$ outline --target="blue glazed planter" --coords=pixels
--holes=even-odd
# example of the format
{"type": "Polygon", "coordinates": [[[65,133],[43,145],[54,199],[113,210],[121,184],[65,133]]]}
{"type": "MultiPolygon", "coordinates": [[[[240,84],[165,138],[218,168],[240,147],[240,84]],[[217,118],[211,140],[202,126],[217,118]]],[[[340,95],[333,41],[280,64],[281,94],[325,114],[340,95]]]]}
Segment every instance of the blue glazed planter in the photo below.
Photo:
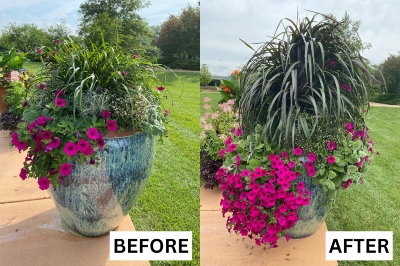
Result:
{"type": "Polygon", "coordinates": [[[301,181],[305,183],[305,187],[309,189],[312,194],[310,200],[310,204],[306,206],[299,207],[297,211],[298,219],[297,223],[291,228],[284,231],[284,234],[290,234],[290,238],[295,239],[299,239],[307,237],[313,235],[319,228],[323,222],[324,222],[330,208],[328,204],[330,199],[329,194],[324,191],[321,185],[316,186],[312,185],[312,179],[306,175],[296,178],[297,183],[301,181]]]}
{"type": "Polygon", "coordinates": [[[147,182],[150,175],[154,159],[155,145],[155,137],[141,132],[134,135],[134,142],[132,147],[132,136],[116,138],[106,138],[105,141],[108,147],[99,152],[100,158],[100,163],[98,166],[86,164],[80,165],[78,164],[74,165],[72,173],[65,178],[60,186],[50,188],[49,191],[54,201],[59,212],[64,226],[75,233],[86,236],[99,236],[104,235],[115,229],[129,212],[139,197],[147,182]]]}

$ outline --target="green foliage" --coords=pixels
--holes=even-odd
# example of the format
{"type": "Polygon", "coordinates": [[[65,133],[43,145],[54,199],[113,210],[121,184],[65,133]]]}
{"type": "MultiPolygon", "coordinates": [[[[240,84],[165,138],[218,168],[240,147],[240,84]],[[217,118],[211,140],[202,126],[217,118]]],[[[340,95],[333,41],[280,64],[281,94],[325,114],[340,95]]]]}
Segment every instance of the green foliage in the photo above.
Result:
{"type": "Polygon", "coordinates": [[[81,21],[79,27],[79,34],[84,40],[87,45],[93,43],[98,47],[105,41],[113,45],[117,45],[121,47],[125,50],[142,56],[157,57],[159,52],[151,43],[153,32],[146,21],[137,14],[136,11],[149,5],[149,1],[135,0],[99,0],[87,0],[80,5],[79,12],[81,16],[81,21]]]}
{"type": "MultiPolygon", "coordinates": [[[[335,33],[341,36],[342,39],[346,40],[346,41],[349,46],[350,50],[354,52],[356,54],[360,51],[369,49],[373,46],[369,43],[367,43],[363,42],[358,34],[358,31],[361,25],[361,20],[355,21],[351,20],[351,19],[347,12],[346,11],[341,20],[341,21],[340,25],[336,28],[335,33]]],[[[328,16],[335,20],[337,19],[334,16],[330,14],[328,16]]]]}
{"type": "Polygon", "coordinates": [[[165,57],[176,56],[181,58],[196,59],[200,59],[200,8],[188,5],[179,15],[170,15],[168,19],[161,25],[158,35],[153,38],[153,43],[159,47],[163,56],[165,57]]]}
{"type": "Polygon", "coordinates": [[[5,97],[6,101],[10,106],[10,111],[21,118],[24,110],[23,103],[26,101],[27,97],[27,92],[25,88],[24,83],[23,81],[15,81],[10,83],[6,91],[5,97]]]}
{"type": "Polygon", "coordinates": [[[400,223],[398,223],[398,217],[400,217],[400,200],[398,186],[398,163],[400,156],[400,149],[395,148],[400,141],[400,135],[396,133],[400,131],[400,108],[375,107],[371,107],[371,118],[368,122],[371,137],[375,140],[379,140],[373,148],[381,154],[378,156],[374,156],[374,162],[370,167],[367,173],[362,177],[369,181],[357,186],[350,186],[349,189],[342,190],[336,202],[337,207],[330,210],[326,223],[329,231],[393,231],[393,260],[386,263],[381,261],[338,261],[338,266],[362,266],[400,265],[400,223]]]}
{"type": "Polygon", "coordinates": [[[234,99],[235,103],[239,103],[241,98],[242,91],[241,80],[243,80],[244,76],[243,77],[243,72],[238,72],[240,71],[236,70],[231,74],[230,79],[230,80],[221,79],[221,88],[219,89],[221,96],[220,104],[221,103],[225,102],[230,99],[234,99]]]}
{"type": "Polygon", "coordinates": [[[49,60],[48,67],[41,73],[42,80],[46,85],[46,90],[37,89],[35,99],[44,109],[46,104],[53,101],[55,92],[62,89],[67,97],[69,113],[65,115],[90,117],[94,115],[100,115],[100,106],[93,103],[93,99],[101,98],[103,110],[108,110],[113,113],[114,118],[121,129],[137,129],[156,134],[161,136],[165,129],[163,125],[164,116],[161,109],[159,101],[160,93],[156,88],[162,84],[151,69],[159,67],[139,57],[133,58],[131,54],[124,53],[118,47],[114,47],[107,43],[97,46],[93,44],[90,48],[75,43],[71,41],[65,41],[57,47],[57,51],[53,54],[53,48],[46,48],[44,59],[49,60]]]}
{"type": "Polygon", "coordinates": [[[2,32],[2,40],[8,48],[14,47],[19,50],[25,52],[31,52],[36,51],[37,48],[46,44],[49,38],[49,36],[45,30],[38,27],[37,25],[33,24],[23,23],[25,24],[17,25],[14,21],[5,26],[2,32]]]}
{"type": "Polygon", "coordinates": [[[206,64],[202,64],[201,68],[200,69],[200,83],[201,85],[205,85],[209,84],[212,80],[212,76],[211,73],[208,68],[206,64]]]}
{"type": "Polygon", "coordinates": [[[380,69],[385,79],[388,93],[391,94],[400,94],[400,70],[399,72],[400,66],[400,53],[397,55],[389,55],[389,57],[381,64],[380,69]]]}
{"type": "Polygon", "coordinates": [[[0,67],[4,68],[5,67],[6,67],[11,70],[15,70],[14,69],[18,70],[23,67],[23,64],[27,61],[26,57],[28,53],[17,53],[16,49],[14,48],[11,49],[11,50],[2,54],[2,59],[0,62],[0,67]]]}
{"type": "Polygon", "coordinates": [[[258,124],[263,124],[262,135],[273,143],[289,148],[295,146],[295,136],[303,135],[307,142],[312,142],[315,131],[327,117],[332,122],[333,130],[342,127],[345,121],[353,121],[365,127],[364,114],[364,105],[368,110],[368,94],[364,81],[368,77],[372,77],[367,70],[365,59],[351,50],[344,39],[336,33],[342,23],[331,19],[325,16],[319,23],[315,21],[316,14],[312,19],[307,18],[297,23],[287,18],[288,26],[284,26],[284,31],[275,35],[272,40],[263,44],[255,53],[243,69],[245,78],[242,82],[243,90],[240,105],[242,109],[243,125],[247,133],[258,124]]]}

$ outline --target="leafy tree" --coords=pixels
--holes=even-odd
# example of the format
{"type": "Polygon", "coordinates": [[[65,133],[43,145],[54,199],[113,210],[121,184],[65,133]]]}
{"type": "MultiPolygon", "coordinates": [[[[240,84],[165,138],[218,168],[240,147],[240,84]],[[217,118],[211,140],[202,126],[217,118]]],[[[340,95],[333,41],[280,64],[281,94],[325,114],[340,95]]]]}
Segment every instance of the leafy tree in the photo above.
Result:
{"type": "Polygon", "coordinates": [[[185,53],[189,59],[195,58],[199,58],[200,54],[200,11],[199,7],[193,7],[188,5],[181,13],[180,18],[184,26],[183,35],[183,39],[185,40],[184,45],[185,43],[184,49],[185,53]]]}
{"type": "Polygon", "coordinates": [[[205,85],[209,84],[212,80],[212,76],[206,64],[202,64],[202,66],[200,70],[200,83],[201,85],[205,85]]]}
{"type": "Polygon", "coordinates": [[[156,42],[157,47],[161,50],[163,56],[167,57],[170,56],[175,55],[179,56],[182,52],[183,48],[183,34],[184,26],[182,22],[179,17],[174,15],[170,15],[167,21],[164,22],[161,27],[158,38],[156,42]]]}
{"type": "Polygon", "coordinates": [[[81,16],[81,21],[79,27],[79,35],[83,37],[86,43],[93,43],[97,45],[101,44],[104,40],[112,44],[118,43],[124,50],[131,50],[132,53],[138,53],[156,56],[158,51],[153,47],[151,47],[151,40],[154,32],[149,27],[148,23],[139,16],[136,11],[149,5],[149,1],[137,0],[86,0],[80,7],[79,12],[81,16]],[[134,48],[139,50],[133,50],[134,48]]]}
{"type": "Polygon", "coordinates": [[[13,21],[3,28],[1,39],[3,45],[10,49],[13,47],[23,52],[32,52],[37,50],[37,48],[42,46],[49,42],[50,36],[48,32],[44,29],[38,27],[37,25],[24,23],[25,24],[18,25],[13,21]]]}
{"type": "Polygon", "coordinates": [[[66,19],[61,19],[61,22],[59,23],[54,24],[47,28],[47,31],[50,36],[51,42],[52,44],[58,39],[62,40],[72,36],[72,31],[68,26],[65,20],[66,19]]]}
{"type": "MultiPolygon", "coordinates": [[[[341,20],[339,25],[335,28],[334,33],[335,33],[342,37],[346,41],[349,46],[351,52],[356,53],[360,51],[369,49],[373,46],[369,43],[363,42],[358,34],[359,27],[361,26],[361,20],[355,21],[352,20],[347,12],[346,11],[341,20]]],[[[336,20],[336,18],[331,14],[327,16],[330,17],[336,20]]]]}
{"type": "Polygon", "coordinates": [[[398,55],[392,55],[392,54],[384,61],[380,67],[380,71],[381,70],[386,82],[387,90],[389,94],[399,94],[400,92],[400,70],[399,72],[400,66],[400,51],[398,55]]]}
{"type": "Polygon", "coordinates": [[[200,11],[199,7],[193,7],[189,5],[182,10],[181,14],[177,15],[170,15],[168,19],[161,26],[159,34],[154,42],[160,49],[162,54],[164,57],[173,56],[190,59],[198,59],[200,56],[200,11]]]}

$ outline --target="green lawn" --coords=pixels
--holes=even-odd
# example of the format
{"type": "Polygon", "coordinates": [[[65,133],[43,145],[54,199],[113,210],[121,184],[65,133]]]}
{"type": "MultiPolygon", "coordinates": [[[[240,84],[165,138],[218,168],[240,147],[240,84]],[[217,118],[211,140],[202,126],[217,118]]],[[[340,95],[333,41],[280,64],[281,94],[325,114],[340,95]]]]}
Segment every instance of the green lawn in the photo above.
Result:
{"type": "Polygon", "coordinates": [[[184,84],[180,82],[171,74],[167,75],[166,97],[163,101],[168,110],[171,121],[168,126],[169,130],[168,138],[165,138],[163,143],[157,143],[155,161],[150,179],[136,206],[129,213],[137,231],[192,231],[193,237],[193,259],[191,263],[187,261],[166,261],[160,262],[152,261],[151,265],[199,265],[199,251],[200,247],[199,230],[199,158],[199,136],[200,132],[199,117],[199,73],[176,73],[184,84]]]}
{"type": "Polygon", "coordinates": [[[37,62],[29,61],[25,63],[24,64],[24,68],[28,69],[26,70],[32,73],[36,73],[40,71],[43,67],[43,66],[42,62],[37,62]]]}
{"type": "MultiPolygon", "coordinates": [[[[379,261],[371,262],[362,262],[362,265],[400,265],[400,192],[399,188],[400,168],[398,162],[400,159],[400,151],[399,147],[400,139],[398,132],[400,132],[400,108],[374,107],[371,111],[371,118],[368,122],[371,136],[375,143],[375,150],[380,152],[380,156],[376,155],[371,165],[370,170],[366,175],[367,183],[359,186],[352,186],[348,189],[340,192],[338,200],[338,207],[331,211],[327,223],[328,231],[393,231],[393,242],[394,260],[390,262],[379,261]]],[[[345,262],[340,261],[338,265],[361,265],[361,262],[345,262]]]]}
{"type": "Polygon", "coordinates": [[[200,115],[203,115],[205,112],[205,110],[203,106],[204,104],[204,97],[210,97],[211,99],[211,104],[212,108],[216,109],[218,107],[218,103],[221,98],[221,94],[218,92],[201,92],[200,95],[200,115]]]}

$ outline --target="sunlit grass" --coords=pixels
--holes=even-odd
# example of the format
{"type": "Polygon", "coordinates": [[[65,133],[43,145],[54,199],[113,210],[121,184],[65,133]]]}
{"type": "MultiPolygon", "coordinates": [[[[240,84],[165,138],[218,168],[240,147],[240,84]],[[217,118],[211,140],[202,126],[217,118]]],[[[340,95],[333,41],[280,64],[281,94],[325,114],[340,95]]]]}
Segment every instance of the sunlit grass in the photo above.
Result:
{"type": "Polygon", "coordinates": [[[393,242],[394,260],[389,262],[381,261],[373,261],[369,262],[363,261],[339,261],[339,265],[400,265],[400,192],[399,188],[400,170],[400,149],[398,148],[400,141],[400,108],[374,107],[371,111],[371,119],[367,122],[370,130],[370,135],[375,143],[374,151],[379,151],[380,155],[375,155],[369,171],[365,176],[367,183],[357,186],[352,186],[348,189],[341,191],[337,200],[338,206],[330,212],[327,223],[328,231],[393,231],[393,242]]]}

